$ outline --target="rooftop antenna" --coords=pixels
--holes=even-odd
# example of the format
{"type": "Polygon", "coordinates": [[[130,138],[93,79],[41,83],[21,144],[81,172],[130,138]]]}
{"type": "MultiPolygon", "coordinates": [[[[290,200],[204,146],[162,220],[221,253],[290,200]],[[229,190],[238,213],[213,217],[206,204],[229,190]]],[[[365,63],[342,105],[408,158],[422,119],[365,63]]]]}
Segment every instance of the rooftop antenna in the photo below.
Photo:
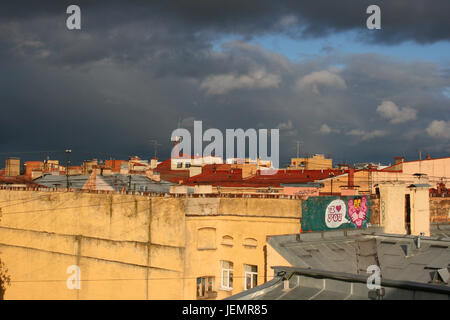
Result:
{"type": "Polygon", "coordinates": [[[154,154],[154,158],[157,158],[157,152],[158,146],[160,146],[162,145],[158,143],[158,140],[154,139],[149,141],[152,142],[153,142],[154,154]]]}
{"type": "Polygon", "coordinates": [[[296,155],[298,159],[299,158],[300,146],[303,145],[303,141],[298,141],[297,139],[296,143],[297,151],[296,155]]]}
{"type": "Polygon", "coordinates": [[[419,173],[421,173],[421,167],[422,153],[423,150],[420,149],[418,150],[419,154],[419,173]]]}

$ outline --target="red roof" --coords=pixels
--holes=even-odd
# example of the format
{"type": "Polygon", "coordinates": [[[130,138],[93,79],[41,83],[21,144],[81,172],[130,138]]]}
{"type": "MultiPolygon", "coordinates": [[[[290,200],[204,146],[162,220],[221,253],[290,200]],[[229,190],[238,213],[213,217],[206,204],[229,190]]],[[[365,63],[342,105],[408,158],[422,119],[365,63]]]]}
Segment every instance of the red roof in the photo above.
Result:
{"type": "Polygon", "coordinates": [[[203,172],[200,174],[189,178],[187,184],[191,185],[200,184],[208,184],[226,186],[245,186],[258,187],[271,186],[278,187],[282,184],[293,183],[304,183],[316,181],[330,177],[331,172],[336,175],[348,172],[348,170],[337,169],[317,170],[277,170],[275,174],[265,175],[259,170],[256,173],[256,175],[243,179],[241,169],[222,170],[219,165],[214,173],[210,166],[205,166],[203,172]]]}
{"type": "Polygon", "coordinates": [[[160,178],[163,180],[175,183],[179,183],[180,180],[185,181],[189,180],[189,170],[172,170],[171,167],[171,159],[167,159],[159,164],[158,165],[155,170],[156,172],[160,173],[160,178]]]}
{"type": "Polygon", "coordinates": [[[0,176],[0,184],[24,184],[27,186],[32,187],[36,187],[40,186],[40,185],[27,178],[23,176],[12,177],[8,177],[0,176]]]}

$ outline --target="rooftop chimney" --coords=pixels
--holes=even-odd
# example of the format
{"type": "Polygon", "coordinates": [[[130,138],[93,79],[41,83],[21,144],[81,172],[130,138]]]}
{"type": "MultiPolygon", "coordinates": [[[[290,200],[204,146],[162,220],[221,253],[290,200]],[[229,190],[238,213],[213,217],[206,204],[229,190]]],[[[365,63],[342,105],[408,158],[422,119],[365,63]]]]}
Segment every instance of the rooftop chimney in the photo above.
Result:
{"type": "Polygon", "coordinates": [[[349,167],[348,176],[348,187],[351,189],[353,189],[354,183],[354,169],[353,167],[349,167]]]}

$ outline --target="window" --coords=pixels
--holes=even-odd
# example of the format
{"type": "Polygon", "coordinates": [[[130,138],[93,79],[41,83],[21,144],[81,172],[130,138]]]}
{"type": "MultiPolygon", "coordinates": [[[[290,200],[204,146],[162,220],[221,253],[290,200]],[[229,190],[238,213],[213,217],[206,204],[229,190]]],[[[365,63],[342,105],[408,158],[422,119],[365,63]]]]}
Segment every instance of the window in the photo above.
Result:
{"type": "Polygon", "coordinates": [[[230,290],[233,288],[233,263],[228,261],[222,261],[222,269],[221,286],[223,289],[230,290]]]}
{"type": "Polygon", "coordinates": [[[177,168],[182,168],[183,164],[182,162],[178,162],[177,164],[177,168]]]}
{"type": "Polygon", "coordinates": [[[185,168],[190,168],[191,166],[191,164],[189,163],[185,163],[185,168]]]}
{"type": "Polygon", "coordinates": [[[197,299],[206,298],[215,298],[216,296],[216,292],[214,292],[214,277],[210,276],[205,276],[203,277],[198,277],[197,280],[197,299]]]}
{"type": "Polygon", "coordinates": [[[246,290],[254,287],[257,286],[257,274],[258,276],[257,270],[257,266],[253,265],[244,265],[244,269],[245,273],[244,277],[245,281],[244,285],[246,290]]]}

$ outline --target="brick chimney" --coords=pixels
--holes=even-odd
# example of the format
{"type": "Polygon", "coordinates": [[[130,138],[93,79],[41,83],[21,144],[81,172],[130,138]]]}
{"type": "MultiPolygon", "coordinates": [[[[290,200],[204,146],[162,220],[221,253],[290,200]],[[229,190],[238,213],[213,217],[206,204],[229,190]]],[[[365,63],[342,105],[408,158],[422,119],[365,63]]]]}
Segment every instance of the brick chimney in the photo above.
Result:
{"type": "Polygon", "coordinates": [[[353,189],[354,185],[354,170],[356,170],[352,167],[349,167],[348,176],[348,187],[351,189],[353,189]]]}

